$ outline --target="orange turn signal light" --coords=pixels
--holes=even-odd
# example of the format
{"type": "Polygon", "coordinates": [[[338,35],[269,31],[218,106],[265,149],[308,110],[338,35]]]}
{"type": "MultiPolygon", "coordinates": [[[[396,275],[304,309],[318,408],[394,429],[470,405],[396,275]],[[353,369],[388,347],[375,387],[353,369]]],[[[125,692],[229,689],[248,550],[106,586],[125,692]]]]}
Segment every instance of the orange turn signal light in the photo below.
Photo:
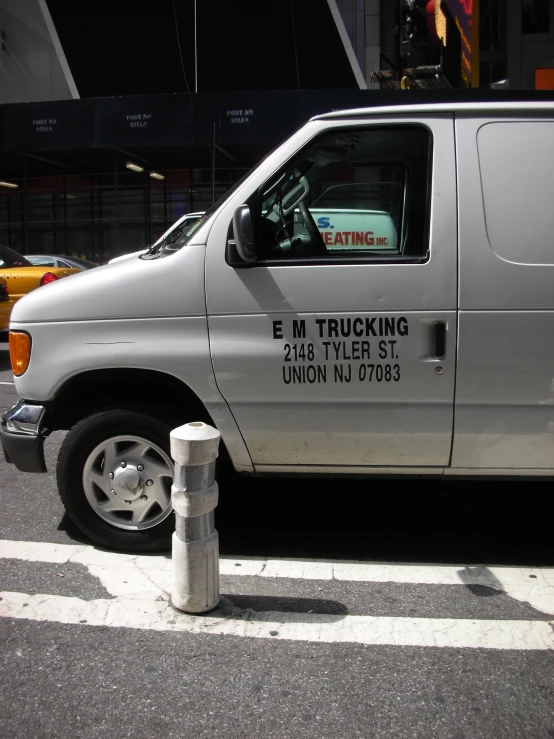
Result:
{"type": "Polygon", "coordinates": [[[20,376],[24,374],[28,367],[30,361],[31,351],[31,339],[30,335],[24,332],[14,331],[9,331],[9,345],[12,370],[15,376],[20,376]]]}

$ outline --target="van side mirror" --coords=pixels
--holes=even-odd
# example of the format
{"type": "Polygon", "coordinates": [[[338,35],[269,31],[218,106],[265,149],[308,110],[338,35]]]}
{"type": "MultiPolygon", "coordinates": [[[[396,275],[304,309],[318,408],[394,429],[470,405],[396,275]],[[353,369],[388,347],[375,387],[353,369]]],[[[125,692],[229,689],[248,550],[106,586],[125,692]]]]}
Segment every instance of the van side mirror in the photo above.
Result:
{"type": "Polygon", "coordinates": [[[249,205],[241,205],[235,212],[233,218],[233,227],[235,240],[236,250],[243,261],[251,263],[256,262],[257,259],[253,231],[252,220],[249,205]]]}

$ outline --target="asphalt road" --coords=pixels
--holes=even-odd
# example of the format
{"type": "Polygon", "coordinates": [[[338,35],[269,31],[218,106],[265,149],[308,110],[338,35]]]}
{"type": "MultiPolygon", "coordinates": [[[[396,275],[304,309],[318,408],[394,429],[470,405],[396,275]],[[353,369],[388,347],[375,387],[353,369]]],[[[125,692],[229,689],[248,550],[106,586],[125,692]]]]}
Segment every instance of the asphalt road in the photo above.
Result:
{"type": "MultiPolygon", "coordinates": [[[[99,552],[68,524],[55,489],[54,465],[61,433],[47,440],[48,474],[26,476],[0,460],[0,550],[1,630],[0,737],[9,738],[150,737],[434,737],[554,737],[554,692],[552,578],[552,485],[532,480],[485,484],[405,479],[394,490],[386,480],[341,481],[241,480],[234,477],[222,481],[218,526],[222,559],[222,606],[210,616],[189,618],[173,611],[166,601],[168,557],[128,562],[123,555],[99,552]],[[361,571],[340,563],[346,559],[385,564],[361,571]]],[[[16,399],[5,345],[0,338],[0,410],[16,399]]]]}

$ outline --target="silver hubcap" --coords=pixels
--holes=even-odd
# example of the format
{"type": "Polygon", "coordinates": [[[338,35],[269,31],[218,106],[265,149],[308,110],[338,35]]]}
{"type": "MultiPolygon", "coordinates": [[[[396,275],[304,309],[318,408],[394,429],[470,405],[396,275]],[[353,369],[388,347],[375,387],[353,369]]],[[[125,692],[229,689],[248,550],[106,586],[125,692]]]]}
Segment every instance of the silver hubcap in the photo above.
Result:
{"type": "Polygon", "coordinates": [[[93,510],[105,521],[111,525],[125,530],[138,530],[150,528],[159,524],[171,513],[171,487],[173,479],[173,466],[170,458],[160,447],[143,438],[129,435],[113,437],[99,444],[89,455],[85,463],[83,473],[83,484],[86,497],[93,510]]]}

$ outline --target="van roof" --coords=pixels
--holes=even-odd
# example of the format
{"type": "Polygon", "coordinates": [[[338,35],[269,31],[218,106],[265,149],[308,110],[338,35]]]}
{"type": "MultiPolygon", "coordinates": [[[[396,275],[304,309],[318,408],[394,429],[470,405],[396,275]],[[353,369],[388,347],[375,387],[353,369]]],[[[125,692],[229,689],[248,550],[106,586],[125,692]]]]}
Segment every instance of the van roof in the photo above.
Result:
{"type": "Polygon", "coordinates": [[[458,101],[434,103],[430,102],[414,103],[402,102],[398,104],[339,110],[315,116],[310,120],[318,120],[373,116],[386,114],[455,113],[468,113],[472,112],[485,113],[512,112],[521,113],[525,111],[554,113],[554,98],[549,101],[539,100],[499,101],[472,101],[462,102],[458,101]]]}

